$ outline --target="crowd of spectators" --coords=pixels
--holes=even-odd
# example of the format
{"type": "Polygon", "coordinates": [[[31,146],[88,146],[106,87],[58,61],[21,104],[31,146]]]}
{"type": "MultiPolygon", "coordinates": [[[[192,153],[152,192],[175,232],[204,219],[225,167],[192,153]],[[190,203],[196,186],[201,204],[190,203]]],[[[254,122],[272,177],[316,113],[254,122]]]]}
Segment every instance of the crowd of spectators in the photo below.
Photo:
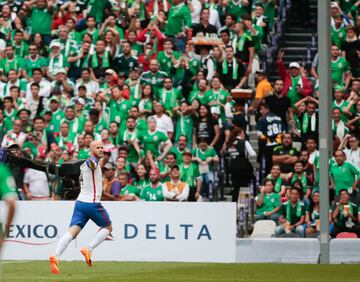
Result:
{"type": "MultiPolygon", "coordinates": [[[[231,173],[232,201],[238,201],[239,188],[250,184],[256,174],[262,183],[256,202],[256,219],[272,219],[278,223],[276,235],[292,232],[302,236],[316,234],[319,217],[318,170],[319,166],[318,139],[318,54],[309,69],[297,62],[284,65],[284,52],[280,50],[275,61],[280,79],[270,81],[263,63],[280,10],[285,1],[267,0],[212,0],[208,1],[158,0],[89,0],[81,1],[49,0],[1,0],[0,29],[0,135],[1,147],[41,162],[63,163],[89,158],[89,145],[94,139],[103,141],[105,155],[101,162],[104,178],[104,200],[189,201],[213,200],[219,165],[226,155],[230,164],[225,168],[231,173]],[[248,114],[255,116],[259,151],[253,149],[249,137],[248,114]],[[234,99],[234,89],[249,89],[257,92],[253,100],[234,99]],[[257,174],[248,160],[256,156],[260,167],[257,174]]],[[[330,160],[331,225],[335,233],[360,230],[358,213],[360,168],[359,129],[360,122],[359,37],[360,30],[359,1],[343,0],[331,3],[331,53],[333,92],[328,94],[332,102],[332,123],[334,155],[330,160]]],[[[64,199],[64,183],[44,172],[30,169],[14,171],[21,199],[64,199]]]]}

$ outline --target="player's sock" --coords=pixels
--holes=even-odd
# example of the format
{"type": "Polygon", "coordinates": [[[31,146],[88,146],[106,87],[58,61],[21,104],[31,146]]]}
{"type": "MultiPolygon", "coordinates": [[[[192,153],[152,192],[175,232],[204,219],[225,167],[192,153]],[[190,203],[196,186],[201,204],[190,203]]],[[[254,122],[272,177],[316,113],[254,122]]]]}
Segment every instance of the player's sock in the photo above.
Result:
{"type": "Polygon", "coordinates": [[[72,235],[68,232],[59,240],[55,253],[56,257],[60,257],[63,253],[67,247],[68,245],[73,239],[72,235]]]}
{"type": "Polygon", "coordinates": [[[110,233],[108,229],[106,228],[101,228],[97,233],[93,241],[89,244],[88,248],[90,252],[101,243],[104,241],[109,234],[110,233]]]}

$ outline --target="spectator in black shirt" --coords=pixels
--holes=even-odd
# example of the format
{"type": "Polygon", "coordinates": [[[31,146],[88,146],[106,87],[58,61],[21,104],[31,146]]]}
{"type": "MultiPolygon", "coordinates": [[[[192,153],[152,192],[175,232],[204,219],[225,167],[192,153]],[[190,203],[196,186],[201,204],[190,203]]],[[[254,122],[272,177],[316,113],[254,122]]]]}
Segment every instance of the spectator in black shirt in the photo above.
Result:
{"type": "Polygon", "coordinates": [[[351,71],[354,77],[360,77],[360,59],[358,55],[358,53],[360,50],[360,41],[357,37],[355,31],[355,27],[351,26],[346,27],[347,35],[345,39],[342,43],[341,48],[343,52],[342,56],[346,58],[346,59],[349,63],[351,71]]]}
{"type": "MultiPolygon", "coordinates": [[[[251,37],[247,34],[246,33],[246,29],[245,25],[242,21],[241,23],[236,23],[234,27],[235,34],[234,38],[232,42],[232,45],[235,51],[235,57],[239,59],[242,63],[246,65],[247,70],[246,71],[247,74],[250,74],[252,70],[252,66],[253,62],[255,49],[254,48],[254,43],[251,37]]],[[[251,22],[251,18],[247,19],[251,22]]]]}
{"type": "Polygon", "coordinates": [[[268,106],[269,106],[270,112],[280,117],[285,127],[285,130],[287,130],[287,113],[289,117],[289,120],[293,120],[293,113],[292,111],[290,99],[286,96],[283,95],[284,81],[279,79],[275,81],[275,83],[272,95],[265,97],[265,101],[268,106]]]}
{"type": "Polygon", "coordinates": [[[234,56],[234,51],[231,46],[227,46],[225,50],[226,54],[222,64],[219,64],[218,69],[220,78],[223,85],[226,89],[230,91],[235,88],[242,88],[248,78],[245,75],[245,68],[242,63],[239,62],[234,56]]]}
{"type": "Polygon", "coordinates": [[[198,24],[193,25],[193,36],[199,36],[202,32],[202,35],[211,38],[212,36],[216,36],[217,38],[217,28],[213,25],[209,24],[209,18],[210,14],[209,9],[205,8],[201,11],[200,19],[200,23],[198,24]]]}

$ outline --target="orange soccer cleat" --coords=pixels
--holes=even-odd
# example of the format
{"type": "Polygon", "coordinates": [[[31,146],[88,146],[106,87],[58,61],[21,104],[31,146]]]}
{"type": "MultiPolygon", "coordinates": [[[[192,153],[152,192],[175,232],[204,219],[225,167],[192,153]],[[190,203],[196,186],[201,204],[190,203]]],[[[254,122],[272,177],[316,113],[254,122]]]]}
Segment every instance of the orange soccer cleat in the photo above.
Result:
{"type": "Polygon", "coordinates": [[[58,259],[57,260],[56,256],[50,256],[49,259],[50,265],[50,269],[53,274],[59,274],[59,269],[58,264],[59,266],[58,259]]]}
{"type": "Polygon", "coordinates": [[[81,253],[85,258],[86,262],[89,267],[93,266],[92,265],[91,256],[91,252],[87,249],[89,248],[84,247],[81,249],[81,253]]]}

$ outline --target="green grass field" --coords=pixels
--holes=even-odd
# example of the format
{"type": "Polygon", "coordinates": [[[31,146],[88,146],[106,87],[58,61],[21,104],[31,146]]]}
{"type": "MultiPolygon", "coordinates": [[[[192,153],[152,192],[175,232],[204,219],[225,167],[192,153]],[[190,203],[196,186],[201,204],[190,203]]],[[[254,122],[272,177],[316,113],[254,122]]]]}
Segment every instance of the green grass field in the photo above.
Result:
{"type": "Polygon", "coordinates": [[[197,263],[143,263],[139,262],[135,263],[131,262],[95,262],[93,268],[88,268],[85,263],[77,262],[60,262],[60,275],[51,275],[47,261],[25,261],[21,262],[5,261],[3,264],[3,281],[24,281],[29,282],[36,281],[95,281],[99,282],[110,281],[225,281],[245,281],[250,282],[255,281],[268,282],[272,281],[276,282],[283,281],[299,282],[322,281],[326,282],[339,281],[360,281],[360,265],[323,265],[269,264],[219,264],[197,263]]]}

